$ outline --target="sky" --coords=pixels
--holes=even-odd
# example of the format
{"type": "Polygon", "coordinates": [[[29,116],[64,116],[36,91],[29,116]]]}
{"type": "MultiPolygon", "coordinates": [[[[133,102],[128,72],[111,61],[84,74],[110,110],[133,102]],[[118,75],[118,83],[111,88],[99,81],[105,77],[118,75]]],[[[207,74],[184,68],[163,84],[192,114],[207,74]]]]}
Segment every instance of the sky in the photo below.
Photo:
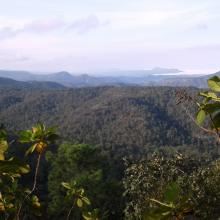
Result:
{"type": "Polygon", "coordinates": [[[0,0],[0,69],[27,70],[37,72],[52,72],[65,70],[71,72],[101,72],[113,70],[131,70],[150,69],[156,67],[176,68],[193,73],[211,73],[220,69],[220,0],[77,0],[0,0]]]}

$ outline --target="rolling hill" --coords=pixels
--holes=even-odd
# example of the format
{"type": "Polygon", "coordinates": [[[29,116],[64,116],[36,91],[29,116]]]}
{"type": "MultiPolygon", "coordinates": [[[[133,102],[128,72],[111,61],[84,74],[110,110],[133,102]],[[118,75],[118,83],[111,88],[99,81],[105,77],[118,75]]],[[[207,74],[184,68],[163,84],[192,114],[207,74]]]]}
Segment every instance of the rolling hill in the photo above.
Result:
{"type": "Polygon", "coordinates": [[[13,80],[14,79],[0,77],[0,88],[4,88],[19,89],[62,89],[66,88],[62,85],[55,82],[51,82],[43,81],[42,82],[38,81],[28,81],[28,82],[13,80]]]}
{"type": "MultiPolygon", "coordinates": [[[[176,88],[166,87],[99,87],[95,88],[68,89],[60,90],[46,90],[42,91],[34,90],[31,91],[25,90],[0,89],[0,121],[5,124],[7,128],[18,130],[29,127],[34,124],[40,121],[52,125],[57,125],[60,129],[60,134],[67,139],[75,140],[81,143],[88,143],[102,146],[102,148],[120,152],[139,151],[154,146],[162,146],[203,145],[203,143],[210,139],[199,132],[197,128],[175,102],[175,96],[176,88]]],[[[192,89],[190,91],[194,93],[197,91],[192,89]]]]}
{"type": "MultiPolygon", "coordinates": [[[[119,71],[103,73],[104,76],[94,76],[86,74],[74,75],[64,71],[62,72],[47,74],[34,74],[29,72],[21,71],[10,71],[0,70],[0,77],[9,78],[19,81],[30,82],[28,81],[53,82],[60,84],[64,86],[78,88],[76,87],[81,87],[112,86],[122,86],[126,85],[139,86],[166,86],[181,87],[181,86],[202,88],[206,88],[207,83],[206,82],[209,77],[213,75],[213,74],[202,76],[188,75],[180,74],[181,70],[175,69],[155,68],[151,70],[122,71],[119,71]]],[[[214,74],[220,74],[220,71],[214,74]]]]}

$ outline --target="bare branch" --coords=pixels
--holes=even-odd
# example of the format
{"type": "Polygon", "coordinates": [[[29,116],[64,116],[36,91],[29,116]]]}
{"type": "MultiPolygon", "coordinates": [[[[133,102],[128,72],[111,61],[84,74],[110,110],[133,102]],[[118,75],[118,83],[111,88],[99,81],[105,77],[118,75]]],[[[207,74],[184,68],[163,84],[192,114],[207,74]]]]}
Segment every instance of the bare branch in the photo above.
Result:
{"type": "Polygon", "coordinates": [[[31,194],[35,191],[37,183],[37,178],[39,170],[40,162],[41,158],[41,154],[39,154],[38,157],[36,166],[34,178],[34,182],[31,190],[25,197],[21,203],[20,207],[19,208],[17,213],[16,218],[18,220],[20,219],[20,215],[22,208],[23,205],[25,201],[29,198],[31,194]]]}
{"type": "Polygon", "coordinates": [[[188,115],[190,119],[203,131],[210,134],[214,135],[218,137],[218,133],[214,132],[216,131],[210,130],[208,129],[198,124],[198,123],[192,115],[188,112],[187,108],[185,108],[182,104],[181,106],[184,110],[187,115],[187,117],[188,115]]]}

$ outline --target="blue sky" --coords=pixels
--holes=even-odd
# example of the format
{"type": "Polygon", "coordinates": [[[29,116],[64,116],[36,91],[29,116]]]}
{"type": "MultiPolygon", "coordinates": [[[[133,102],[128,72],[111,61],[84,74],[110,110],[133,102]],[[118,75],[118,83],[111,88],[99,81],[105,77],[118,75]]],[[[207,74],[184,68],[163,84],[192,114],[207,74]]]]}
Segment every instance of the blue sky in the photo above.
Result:
{"type": "Polygon", "coordinates": [[[18,69],[36,71],[55,71],[66,70],[72,72],[98,72],[117,69],[125,70],[138,69],[149,69],[157,66],[178,68],[190,72],[205,73],[220,70],[220,12],[220,0],[116,0],[13,0],[1,1],[0,12],[0,69],[18,69]]]}

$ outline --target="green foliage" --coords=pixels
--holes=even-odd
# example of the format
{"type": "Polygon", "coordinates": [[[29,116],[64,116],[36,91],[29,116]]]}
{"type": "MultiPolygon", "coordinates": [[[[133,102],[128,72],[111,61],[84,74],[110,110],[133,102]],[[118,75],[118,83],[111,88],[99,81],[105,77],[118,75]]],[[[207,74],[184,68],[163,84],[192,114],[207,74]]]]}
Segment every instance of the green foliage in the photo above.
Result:
{"type": "Polygon", "coordinates": [[[98,220],[98,216],[97,218],[99,210],[97,209],[95,209],[86,213],[83,213],[83,218],[86,220],[98,220]]]}
{"type": "Polygon", "coordinates": [[[84,197],[84,189],[81,188],[77,189],[76,186],[76,182],[75,182],[71,185],[68,183],[63,182],[62,185],[67,191],[67,195],[66,195],[68,199],[72,199],[73,196],[75,198],[72,200],[76,201],[77,206],[80,208],[84,207],[82,206],[85,205],[89,205],[91,204],[89,200],[85,195],[84,197]]]}
{"type": "MultiPolygon", "coordinates": [[[[17,158],[13,158],[5,159],[5,154],[8,148],[7,136],[5,131],[1,130],[0,133],[0,151],[1,155],[0,166],[0,219],[15,219],[19,220],[21,216],[24,218],[28,218],[32,219],[34,215],[35,216],[40,216],[41,203],[39,199],[36,195],[32,195],[36,187],[41,155],[45,151],[47,146],[53,142],[58,137],[55,132],[54,128],[50,128],[46,129],[45,125],[41,124],[38,124],[30,130],[22,131],[21,130],[19,139],[21,143],[25,143],[32,144],[28,151],[32,153],[35,149],[38,155],[39,154],[34,177],[34,181],[32,189],[24,188],[19,184],[19,180],[23,174],[30,172],[30,167],[25,163],[21,160],[17,158]]],[[[76,205],[82,214],[83,218],[87,220],[98,220],[97,213],[97,209],[89,211],[86,207],[91,205],[90,200],[86,196],[83,188],[77,187],[76,182],[69,183],[63,182],[62,185],[66,190],[65,200],[72,203],[72,207],[69,212],[67,220],[69,219],[73,208],[76,205]]],[[[92,148],[87,151],[85,145],[83,145],[82,150],[88,157],[92,151],[96,152],[92,148]]],[[[83,162],[84,157],[80,159],[79,157],[84,155],[81,155],[75,151],[75,159],[83,162]]],[[[86,162],[81,167],[88,167],[92,164],[86,162]]]]}
{"type": "Polygon", "coordinates": [[[220,127],[220,97],[219,99],[218,94],[220,91],[220,78],[217,76],[215,76],[208,80],[208,85],[211,91],[201,92],[199,94],[203,99],[201,103],[197,103],[198,106],[197,121],[200,125],[206,120],[204,119],[208,119],[209,127],[213,130],[218,134],[218,130],[220,127]]]}
{"type": "MultiPolygon", "coordinates": [[[[65,140],[73,139],[90,145],[64,143],[56,149],[52,149],[53,153],[47,152],[47,161],[44,160],[44,153],[57,137],[54,128],[47,128],[42,124],[38,124],[31,129],[20,132],[19,139],[22,144],[21,149],[29,147],[27,154],[35,153],[42,158],[41,165],[44,171],[38,169],[30,171],[30,166],[22,160],[10,155],[9,151],[19,153],[19,148],[14,144],[8,144],[7,136],[4,130],[0,130],[0,218],[14,218],[22,206],[21,216],[27,219],[33,219],[40,214],[39,210],[45,210],[40,219],[65,219],[69,211],[72,219],[98,220],[97,215],[102,219],[124,219],[122,212],[124,208],[125,219],[182,219],[189,214],[200,219],[218,219],[220,215],[219,209],[220,192],[219,163],[208,164],[206,160],[186,154],[161,152],[150,155],[157,148],[171,145],[189,152],[193,150],[197,153],[216,154],[214,142],[207,134],[201,135],[190,120],[175,104],[174,96],[175,88],[139,88],[135,87],[123,88],[102,87],[71,90],[55,91],[1,90],[0,101],[0,117],[10,129],[20,130],[28,127],[36,121],[47,121],[48,125],[57,123],[65,140]],[[33,194],[36,183],[31,190],[23,186],[32,184],[32,177],[38,177],[38,170],[41,178],[39,182],[37,196],[33,194]],[[123,156],[127,156],[124,181],[124,198],[122,198],[123,189],[121,180],[123,176],[124,166],[122,160],[123,156]],[[94,143],[98,147],[92,147],[94,143]],[[141,155],[145,155],[141,160],[141,155]]],[[[220,80],[217,76],[208,81],[210,91],[200,93],[200,100],[197,104],[197,123],[201,125],[218,135],[220,127],[220,99],[217,94],[220,90],[220,80]]],[[[26,158],[31,166],[34,167],[34,154],[26,158]]],[[[188,89],[193,94],[198,91],[188,89]]],[[[192,106],[191,111],[195,110],[192,106]]]]}
{"type": "MultiPolygon", "coordinates": [[[[194,161],[196,165],[196,169],[192,170],[189,166],[189,158],[181,158],[181,163],[176,163],[179,159],[178,155],[173,158],[165,157],[165,164],[163,161],[165,156],[161,155],[158,157],[152,157],[150,160],[129,165],[126,171],[126,177],[124,181],[125,189],[126,189],[125,194],[128,200],[125,212],[128,219],[156,219],[160,220],[167,219],[184,219],[192,215],[200,219],[219,219],[220,214],[218,201],[220,200],[219,187],[220,183],[219,174],[219,162],[209,165],[201,161],[194,161]],[[175,174],[177,170],[182,172],[175,174]],[[163,176],[165,172],[167,176],[163,176]],[[182,166],[188,164],[188,166],[182,166]]],[[[201,127],[205,132],[215,134],[219,142],[220,116],[220,99],[218,96],[218,92],[220,92],[220,78],[216,76],[208,80],[208,84],[211,91],[201,92],[198,94],[204,99],[199,103],[197,103],[198,109],[196,118],[198,125],[205,124],[206,127],[201,127]],[[206,123],[203,122],[207,119],[206,123]]]]}
{"type": "Polygon", "coordinates": [[[213,77],[208,80],[208,84],[209,88],[215,92],[220,92],[220,78],[217,76],[215,76],[213,77]]]}
{"type": "Polygon", "coordinates": [[[19,159],[17,158],[11,158],[8,160],[1,160],[0,163],[0,171],[1,173],[14,174],[24,174],[29,172],[30,170],[30,169],[29,165],[28,165],[19,159]]]}
{"type": "Polygon", "coordinates": [[[32,195],[31,201],[34,207],[39,208],[41,205],[39,201],[39,199],[35,194],[33,197],[32,195]]]}
{"type": "MultiPolygon", "coordinates": [[[[121,200],[122,188],[119,182],[111,176],[111,169],[105,156],[102,155],[99,148],[83,144],[78,144],[64,143],[59,147],[58,152],[54,154],[48,153],[47,158],[51,165],[48,182],[49,193],[50,197],[49,207],[49,211],[52,215],[54,219],[58,219],[68,212],[68,207],[71,207],[71,201],[63,199],[66,197],[62,193],[62,189],[57,183],[65,181],[63,185],[68,189],[71,186],[75,188],[83,188],[87,192],[87,196],[90,198],[91,204],[90,211],[92,215],[92,209],[98,208],[100,217],[102,219],[120,217],[122,211],[121,204],[121,200]],[[69,183],[70,185],[66,184],[65,183],[69,183]]],[[[77,220],[79,217],[78,210],[73,209],[74,217],[77,220]]],[[[86,200],[79,200],[78,205],[84,204],[86,200]]]]}
{"type": "Polygon", "coordinates": [[[36,126],[32,127],[32,129],[31,130],[21,131],[20,134],[20,142],[23,143],[31,143],[31,147],[27,150],[26,154],[32,153],[36,150],[38,154],[42,154],[45,151],[49,144],[50,144],[55,141],[58,137],[59,136],[55,133],[56,129],[56,128],[53,127],[46,129],[45,125],[41,124],[37,124],[36,126]]]}
{"type": "MultiPolygon", "coordinates": [[[[39,208],[40,210],[41,206],[39,199],[36,195],[32,195],[35,189],[37,182],[37,176],[40,163],[40,160],[37,162],[34,181],[32,190],[25,188],[21,185],[19,183],[24,174],[30,173],[30,166],[20,159],[15,157],[6,158],[5,154],[6,154],[9,147],[7,140],[7,136],[5,130],[0,130],[0,217],[6,219],[15,219],[19,220],[21,215],[22,209],[29,209],[28,213],[24,213],[24,216],[29,217],[33,214],[36,216],[40,215],[39,208]]],[[[57,137],[53,128],[46,129],[44,125],[40,124],[33,127],[32,130],[22,131],[20,134],[20,142],[25,143],[30,142],[35,145],[43,143],[48,145],[52,141],[57,137]]],[[[36,149],[39,154],[42,154],[45,149],[38,151],[39,146],[37,146],[36,149]]]]}
{"type": "MultiPolygon", "coordinates": [[[[191,215],[193,214],[205,220],[204,216],[208,213],[207,209],[203,208],[198,197],[194,195],[196,194],[195,189],[201,191],[203,195],[209,194],[208,188],[204,189],[200,183],[202,180],[199,173],[206,167],[209,171],[209,161],[205,158],[198,158],[194,155],[191,154],[187,155],[183,155],[178,153],[166,151],[161,151],[149,157],[137,162],[133,163],[126,161],[126,165],[127,167],[124,182],[126,201],[126,207],[125,211],[126,219],[143,219],[143,215],[147,219],[173,219],[170,217],[179,216],[179,219],[183,219],[187,215],[191,215]],[[197,215],[197,213],[202,213],[201,215],[197,215]]],[[[210,197],[210,201],[215,202],[214,192],[212,193],[213,201],[210,197]]],[[[215,215],[220,214],[215,208],[215,215]]],[[[208,181],[208,177],[203,181],[208,181]]],[[[218,186],[220,183],[215,182],[218,186]]]]}
{"type": "Polygon", "coordinates": [[[6,158],[5,157],[4,155],[8,148],[8,144],[6,140],[7,135],[5,131],[2,129],[0,129],[0,161],[2,161],[6,158]]]}
{"type": "Polygon", "coordinates": [[[167,188],[164,193],[164,201],[162,202],[155,199],[150,199],[150,200],[158,205],[158,207],[153,207],[145,213],[144,212],[142,216],[144,220],[152,220],[152,219],[156,220],[160,220],[179,219],[179,220],[183,219],[190,214],[191,214],[192,210],[192,206],[190,203],[189,196],[182,196],[181,193],[181,188],[178,183],[174,182],[171,182],[167,187],[167,188]]]}
{"type": "Polygon", "coordinates": [[[6,159],[5,155],[8,149],[9,145],[7,141],[7,136],[5,131],[4,130],[0,130],[0,217],[5,219],[8,215],[9,218],[13,218],[16,214],[17,211],[19,207],[19,204],[22,200],[22,195],[24,196],[27,190],[22,190],[20,186],[19,188],[18,181],[22,175],[28,173],[30,170],[30,166],[25,163],[19,159],[11,157],[13,158],[6,159]]]}
{"type": "Polygon", "coordinates": [[[220,198],[220,163],[219,159],[208,166],[202,167],[196,172],[193,173],[190,177],[189,182],[189,186],[191,190],[191,195],[193,203],[195,215],[200,219],[204,219],[207,220],[211,219],[215,220],[219,219],[220,215],[220,202],[219,204],[220,198]]]}
{"type": "Polygon", "coordinates": [[[205,119],[206,115],[206,112],[202,109],[198,111],[197,116],[197,120],[198,124],[202,124],[205,119]]]}
{"type": "Polygon", "coordinates": [[[98,211],[99,210],[95,209],[92,211],[87,211],[87,208],[90,204],[91,206],[90,200],[86,197],[85,192],[83,188],[77,188],[77,185],[75,181],[73,184],[71,184],[63,182],[62,185],[67,191],[66,195],[66,199],[71,201],[72,202],[72,206],[69,211],[67,218],[68,220],[70,217],[74,206],[78,206],[82,213],[82,217],[86,220],[98,220],[98,211]]]}
{"type": "MultiPolygon", "coordinates": [[[[64,141],[74,141],[99,146],[110,155],[119,160],[123,157],[132,155],[138,153],[142,153],[152,147],[156,148],[163,146],[178,146],[185,145],[200,148],[214,142],[208,135],[202,137],[198,137],[198,130],[194,124],[176,104],[175,99],[175,93],[178,88],[160,87],[100,87],[96,88],[90,88],[46,91],[0,90],[0,117],[2,122],[10,129],[14,131],[28,128],[39,121],[46,122],[48,126],[59,125],[59,132],[64,141]]],[[[187,90],[191,95],[196,95],[198,90],[188,88],[187,90]]],[[[190,107],[194,110],[193,106],[190,107]]]]}
{"type": "Polygon", "coordinates": [[[125,212],[126,216],[126,219],[141,219],[144,212],[145,213],[149,213],[152,207],[155,207],[156,204],[150,199],[154,199],[159,201],[163,201],[164,197],[164,193],[168,185],[174,182],[181,184],[185,179],[188,172],[192,172],[198,167],[198,163],[194,160],[189,157],[185,158],[183,155],[170,153],[165,151],[166,152],[162,152],[154,154],[148,159],[144,159],[135,163],[126,162],[127,169],[126,170],[124,182],[125,191],[125,195],[127,199],[125,212]]]}
{"type": "Polygon", "coordinates": [[[180,185],[179,187],[178,183],[174,182],[172,183],[169,185],[168,185],[166,190],[165,191],[164,196],[164,200],[167,202],[174,204],[178,200],[181,190],[180,185]]]}

